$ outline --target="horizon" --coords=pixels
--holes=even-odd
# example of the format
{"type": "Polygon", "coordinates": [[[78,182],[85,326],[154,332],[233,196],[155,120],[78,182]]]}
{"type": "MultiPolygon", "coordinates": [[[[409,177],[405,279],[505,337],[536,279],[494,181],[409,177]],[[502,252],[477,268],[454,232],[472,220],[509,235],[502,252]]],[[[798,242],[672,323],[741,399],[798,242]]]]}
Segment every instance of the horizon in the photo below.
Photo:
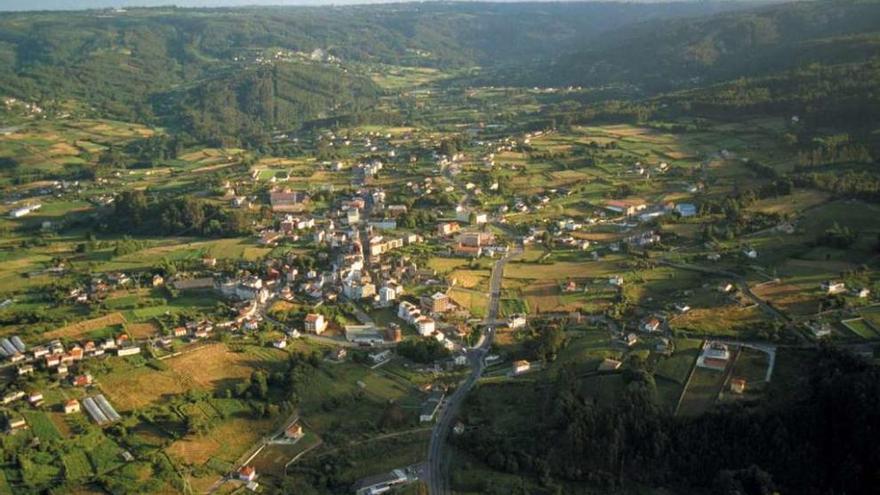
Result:
{"type": "Polygon", "coordinates": [[[407,3],[677,3],[705,1],[709,3],[748,2],[762,3],[762,0],[430,0],[426,1],[418,0],[72,0],[8,0],[0,6],[0,12],[79,11],[112,9],[176,7],[181,8],[225,8],[248,7],[295,7],[300,6],[321,7],[407,3]]]}

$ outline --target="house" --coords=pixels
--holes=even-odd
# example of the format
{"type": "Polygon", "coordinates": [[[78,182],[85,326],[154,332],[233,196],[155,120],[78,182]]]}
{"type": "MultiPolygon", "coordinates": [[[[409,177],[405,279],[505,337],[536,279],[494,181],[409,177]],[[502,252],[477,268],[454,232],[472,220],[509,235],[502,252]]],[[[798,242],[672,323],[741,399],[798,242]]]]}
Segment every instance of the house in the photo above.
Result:
{"type": "Polygon", "coordinates": [[[284,434],[286,438],[296,440],[300,439],[304,434],[302,426],[298,423],[294,423],[294,424],[287,428],[284,434]]]}
{"type": "Polygon", "coordinates": [[[665,337],[661,337],[655,347],[655,352],[665,355],[671,355],[674,347],[671,340],[665,337]]]}
{"type": "Polygon", "coordinates": [[[401,301],[398,308],[397,316],[401,319],[411,324],[415,324],[415,322],[421,315],[421,311],[413,304],[407,301],[401,301]]]}
{"type": "Polygon", "coordinates": [[[866,288],[861,288],[856,291],[855,294],[858,298],[868,298],[870,294],[870,290],[866,288]]]}
{"type": "Polygon", "coordinates": [[[755,259],[759,256],[756,250],[752,248],[748,248],[744,250],[743,249],[743,253],[747,258],[751,259],[755,259]]]}
{"type": "Polygon", "coordinates": [[[621,361],[609,358],[605,358],[597,367],[597,371],[613,371],[619,369],[622,365],[621,361]]]}
{"type": "Polygon", "coordinates": [[[735,287],[732,283],[728,282],[722,284],[718,287],[719,292],[726,293],[730,293],[734,291],[735,287]]]}
{"type": "Polygon", "coordinates": [[[327,323],[324,318],[322,314],[311,313],[306,316],[304,321],[305,325],[305,331],[319,335],[324,332],[327,326],[327,323]]]}
{"type": "Polygon", "coordinates": [[[273,342],[272,346],[278,349],[283,349],[287,347],[287,340],[283,338],[273,342]]]}
{"type": "Polygon", "coordinates": [[[82,387],[87,386],[92,384],[93,380],[92,376],[87,373],[82,375],[78,375],[73,378],[72,381],[73,386],[78,387],[82,387]]]}
{"type": "Polygon", "coordinates": [[[527,325],[527,321],[525,316],[521,314],[516,314],[511,316],[508,320],[508,324],[509,328],[514,330],[518,329],[523,328],[527,325]]]}
{"type": "Polygon", "coordinates": [[[303,192],[297,191],[276,191],[270,193],[270,203],[273,211],[290,212],[295,212],[302,211],[309,204],[309,196],[303,192]]]}
{"type": "Polygon", "coordinates": [[[709,341],[704,344],[701,354],[697,360],[697,366],[715,370],[722,371],[726,368],[731,356],[727,345],[723,343],[714,341],[709,341]]]}
{"type": "Polygon", "coordinates": [[[483,247],[466,246],[459,244],[453,248],[453,256],[464,257],[479,258],[483,253],[483,247]]]}
{"type": "Polygon", "coordinates": [[[829,324],[818,322],[810,322],[805,325],[812,333],[815,338],[819,339],[831,335],[832,330],[829,324]]]}
{"type": "Polygon", "coordinates": [[[661,322],[656,318],[651,318],[643,322],[641,326],[641,330],[645,332],[652,333],[658,331],[660,328],[661,322]]]}
{"type": "Polygon", "coordinates": [[[41,405],[44,399],[43,394],[39,392],[35,392],[31,394],[30,394],[27,399],[29,403],[33,406],[37,406],[41,405]]]}
{"type": "Polygon", "coordinates": [[[391,305],[393,301],[397,299],[397,288],[393,286],[387,285],[380,288],[379,293],[379,304],[382,306],[387,306],[391,305]]]}
{"type": "Polygon", "coordinates": [[[419,334],[423,336],[428,336],[434,333],[436,325],[434,320],[432,318],[425,316],[421,316],[415,320],[415,325],[417,329],[419,334]]]}
{"type": "Polygon", "coordinates": [[[118,356],[128,356],[138,354],[141,352],[141,348],[137,346],[126,347],[117,349],[116,354],[118,356]]]}
{"type": "Polygon", "coordinates": [[[159,287],[163,285],[164,285],[164,279],[161,275],[157,274],[155,274],[152,278],[152,282],[151,282],[153,287],[159,287]]]}
{"type": "Polygon", "coordinates": [[[347,351],[344,347],[340,347],[330,352],[329,356],[331,360],[339,362],[344,361],[347,356],[347,351]]]}
{"type": "Polygon", "coordinates": [[[688,203],[680,203],[675,206],[675,211],[682,217],[691,217],[697,215],[697,210],[695,205],[688,203]]]}
{"type": "Polygon", "coordinates": [[[833,281],[824,281],[820,286],[822,291],[829,295],[833,295],[842,293],[846,291],[846,287],[843,282],[833,281]]]}
{"type": "Polygon", "coordinates": [[[387,349],[381,351],[369,354],[369,358],[374,364],[383,363],[391,358],[391,351],[387,349]]]}
{"type": "Polygon", "coordinates": [[[522,374],[528,372],[531,368],[529,361],[525,360],[518,360],[513,362],[512,373],[514,376],[522,374]]]}
{"type": "Polygon", "coordinates": [[[256,477],[256,471],[254,467],[250,466],[243,466],[238,473],[239,480],[249,482],[253,481],[256,477]]]}
{"type": "Polygon", "coordinates": [[[33,204],[35,205],[30,205],[22,207],[17,208],[10,211],[9,216],[11,218],[20,218],[25,216],[41,208],[41,204],[33,204]]]}
{"type": "Polygon", "coordinates": [[[7,419],[7,423],[8,431],[12,432],[27,428],[27,424],[23,417],[13,417],[15,418],[9,417],[7,419]]]}
{"type": "Polygon", "coordinates": [[[675,304],[674,305],[674,309],[678,312],[683,314],[691,310],[690,306],[684,303],[677,303],[675,304]]]}
{"type": "Polygon", "coordinates": [[[444,392],[440,390],[433,391],[422,405],[420,412],[420,422],[432,422],[445,396],[444,392]]]}
{"type": "Polygon", "coordinates": [[[573,280],[569,280],[568,282],[563,285],[562,290],[564,292],[575,292],[577,289],[577,285],[573,280]]]}
{"type": "Polygon", "coordinates": [[[6,405],[21,399],[25,397],[25,392],[21,391],[16,391],[3,396],[2,401],[3,404],[6,405]]]}
{"type": "Polygon", "coordinates": [[[173,335],[176,337],[183,337],[187,335],[188,331],[185,327],[177,327],[173,329],[173,335]]]}
{"type": "Polygon", "coordinates": [[[347,210],[346,215],[346,220],[349,225],[357,225],[360,221],[360,211],[357,209],[352,208],[352,209],[347,210]]]}
{"type": "Polygon", "coordinates": [[[612,200],[605,203],[605,208],[613,212],[622,214],[627,216],[631,216],[647,208],[647,206],[642,200],[612,200]]]}
{"type": "Polygon", "coordinates": [[[745,379],[739,378],[735,378],[730,380],[730,391],[736,394],[742,394],[745,392],[747,383],[745,379]]]}
{"type": "Polygon", "coordinates": [[[369,345],[379,344],[384,342],[384,335],[373,324],[369,324],[365,325],[345,325],[345,337],[347,341],[360,344],[369,345]]]}
{"type": "Polygon", "coordinates": [[[388,341],[393,342],[400,342],[402,339],[402,331],[399,325],[392,323],[390,323],[386,331],[386,337],[388,341]]]}
{"type": "Polygon", "coordinates": [[[71,414],[80,412],[80,403],[75,399],[70,399],[65,401],[63,405],[63,410],[64,414],[71,414]]]}
{"type": "Polygon", "coordinates": [[[455,222],[442,222],[437,225],[437,235],[445,237],[456,233],[460,231],[460,225],[455,222]]]}
{"type": "Polygon", "coordinates": [[[475,247],[485,246],[493,244],[495,240],[494,238],[494,234],[490,232],[462,232],[457,238],[458,243],[462,246],[475,247]]]}
{"type": "Polygon", "coordinates": [[[638,343],[638,336],[634,333],[629,333],[624,337],[624,341],[626,345],[630,347],[638,343]]]}
{"type": "Polygon", "coordinates": [[[388,492],[394,487],[406,483],[409,479],[405,472],[401,469],[396,469],[391,472],[362,479],[354,484],[353,489],[355,495],[376,495],[388,492]]]}
{"type": "Polygon", "coordinates": [[[617,275],[615,276],[610,277],[608,283],[613,286],[622,287],[624,283],[624,280],[622,276],[617,275]]]}

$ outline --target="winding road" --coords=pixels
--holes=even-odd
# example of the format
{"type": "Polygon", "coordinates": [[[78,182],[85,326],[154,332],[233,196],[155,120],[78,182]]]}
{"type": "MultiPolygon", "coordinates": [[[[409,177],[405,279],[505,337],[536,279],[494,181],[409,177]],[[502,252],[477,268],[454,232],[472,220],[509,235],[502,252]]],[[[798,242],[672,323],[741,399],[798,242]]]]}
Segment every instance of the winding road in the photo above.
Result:
{"type": "Polygon", "coordinates": [[[467,354],[472,370],[466,380],[460,384],[452,395],[448,397],[433,430],[430,441],[425,479],[430,495],[452,494],[449,486],[448,457],[446,450],[446,444],[452,424],[466,396],[483,374],[485,367],[485,357],[488,353],[493,340],[498,312],[504,268],[508,260],[521,252],[521,248],[517,247],[509,252],[495,263],[490,280],[490,299],[486,319],[487,324],[479,341],[467,354]]]}

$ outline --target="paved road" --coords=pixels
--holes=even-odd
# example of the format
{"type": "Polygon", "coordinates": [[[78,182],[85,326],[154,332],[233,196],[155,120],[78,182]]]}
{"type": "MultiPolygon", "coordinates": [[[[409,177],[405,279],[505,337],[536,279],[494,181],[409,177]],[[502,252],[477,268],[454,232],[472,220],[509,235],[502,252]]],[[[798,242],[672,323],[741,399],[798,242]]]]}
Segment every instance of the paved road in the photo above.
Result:
{"type": "MultiPolygon", "coordinates": [[[[484,357],[488,353],[494,337],[495,328],[494,323],[486,326],[478,344],[468,352],[468,357],[472,370],[467,379],[457,387],[455,391],[447,400],[434,427],[430,442],[425,480],[430,494],[435,495],[448,494],[452,493],[449,487],[448,465],[446,457],[446,443],[452,424],[465,397],[483,374],[485,367],[484,357]]],[[[486,321],[495,323],[498,311],[504,267],[511,256],[519,254],[522,250],[517,247],[495,263],[490,282],[490,301],[486,321]]]]}

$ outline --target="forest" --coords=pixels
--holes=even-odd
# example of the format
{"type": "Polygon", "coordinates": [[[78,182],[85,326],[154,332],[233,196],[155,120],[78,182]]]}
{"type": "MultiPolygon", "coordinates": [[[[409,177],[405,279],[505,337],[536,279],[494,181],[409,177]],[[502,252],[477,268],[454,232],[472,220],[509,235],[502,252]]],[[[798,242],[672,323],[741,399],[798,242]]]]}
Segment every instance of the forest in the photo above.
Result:
{"type": "Polygon", "coordinates": [[[726,406],[696,418],[672,417],[658,405],[652,375],[635,370],[625,372],[626,392],[613,404],[598,404],[578,391],[576,377],[564,371],[546,388],[544,411],[534,415],[532,442],[512,442],[507,432],[496,429],[478,399],[472,399],[464,413],[466,423],[475,424],[474,433],[458,440],[460,446],[482,459],[493,468],[512,473],[529,473],[551,487],[561,481],[588,481],[612,489],[629,479],[653,485],[714,487],[712,493],[757,495],[775,493],[870,493],[880,480],[880,473],[875,467],[880,460],[880,453],[871,440],[877,433],[864,430],[880,422],[880,379],[878,369],[845,352],[825,348],[811,360],[809,373],[794,402],[781,407],[771,404],[726,406]]]}

